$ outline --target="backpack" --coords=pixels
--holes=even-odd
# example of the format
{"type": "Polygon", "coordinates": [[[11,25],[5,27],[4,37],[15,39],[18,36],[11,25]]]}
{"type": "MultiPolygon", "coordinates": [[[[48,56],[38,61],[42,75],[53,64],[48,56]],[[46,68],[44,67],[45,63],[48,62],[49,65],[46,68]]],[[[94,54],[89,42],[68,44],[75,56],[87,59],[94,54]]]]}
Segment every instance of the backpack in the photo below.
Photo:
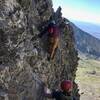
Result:
{"type": "Polygon", "coordinates": [[[55,28],[54,25],[49,25],[48,30],[49,33],[54,33],[55,28]]]}
{"type": "Polygon", "coordinates": [[[57,100],[73,100],[72,96],[66,95],[62,92],[60,91],[56,91],[55,93],[54,91],[53,98],[55,98],[57,100]]]}
{"type": "Polygon", "coordinates": [[[59,37],[59,33],[60,34],[57,26],[55,25],[51,25],[53,26],[49,26],[48,29],[49,36],[54,37],[59,37]]]}

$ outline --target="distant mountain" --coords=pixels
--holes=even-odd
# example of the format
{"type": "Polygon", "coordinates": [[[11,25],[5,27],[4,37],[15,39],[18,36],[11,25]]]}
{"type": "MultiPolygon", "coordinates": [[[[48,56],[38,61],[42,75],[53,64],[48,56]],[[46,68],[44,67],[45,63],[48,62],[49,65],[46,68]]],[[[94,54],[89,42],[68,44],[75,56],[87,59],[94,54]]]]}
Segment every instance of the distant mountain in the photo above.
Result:
{"type": "Polygon", "coordinates": [[[89,34],[90,33],[85,32],[73,24],[71,22],[71,25],[73,28],[74,33],[75,37],[76,44],[76,48],[83,53],[87,54],[88,56],[92,56],[96,58],[99,58],[100,56],[100,39],[96,38],[89,34]]]}
{"type": "Polygon", "coordinates": [[[74,20],[71,21],[78,27],[88,33],[94,36],[95,37],[100,39],[100,24],[95,24],[87,22],[78,21],[74,20]]]}

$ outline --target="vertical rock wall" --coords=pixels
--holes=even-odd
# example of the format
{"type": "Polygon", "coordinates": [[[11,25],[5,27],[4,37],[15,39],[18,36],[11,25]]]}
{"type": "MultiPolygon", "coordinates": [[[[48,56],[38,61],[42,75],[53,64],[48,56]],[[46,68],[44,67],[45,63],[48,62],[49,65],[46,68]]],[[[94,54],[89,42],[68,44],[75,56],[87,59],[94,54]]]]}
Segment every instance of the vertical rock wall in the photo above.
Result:
{"type": "Polygon", "coordinates": [[[68,25],[65,24],[62,19],[58,12],[54,13],[51,0],[0,0],[0,100],[45,100],[43,93],[43,85],[42,81],[46,82],[50,88],[58,88],[59,82],[63,79],[69,79],[73,81],[74,82],[77,65],[78,58],[77,57],[77,52],[74,47],[74,40],[72,28],[68,25]],[[46,25],[51,15],[54,15],[55,19],[60,28],[61,33],[60,44],[60,45],[57,51],[54,61],[49,61],[47,60],[47,56],[48,54],[46,50],[46,46],[45,42],[42,41],[45,39],[40,39],[36,38],[36,35],[40,33],[40,32],[46,25]]]}

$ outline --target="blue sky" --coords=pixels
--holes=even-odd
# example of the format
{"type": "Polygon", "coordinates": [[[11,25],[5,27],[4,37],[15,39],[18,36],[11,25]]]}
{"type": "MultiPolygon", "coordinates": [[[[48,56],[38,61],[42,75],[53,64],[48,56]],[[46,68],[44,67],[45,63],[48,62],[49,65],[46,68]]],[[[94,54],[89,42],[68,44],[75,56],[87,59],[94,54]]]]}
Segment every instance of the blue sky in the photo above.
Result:
{"type": "Polygon", "coordinates": [[[57,6],[61,6],[62,8],[62,10],[63,16],[71,20],[75,20],[88,22],[93,23],[100,24],[100,0],[52,0],[53,2],[53,6],[55,10],[59,7],[57,6]]]}

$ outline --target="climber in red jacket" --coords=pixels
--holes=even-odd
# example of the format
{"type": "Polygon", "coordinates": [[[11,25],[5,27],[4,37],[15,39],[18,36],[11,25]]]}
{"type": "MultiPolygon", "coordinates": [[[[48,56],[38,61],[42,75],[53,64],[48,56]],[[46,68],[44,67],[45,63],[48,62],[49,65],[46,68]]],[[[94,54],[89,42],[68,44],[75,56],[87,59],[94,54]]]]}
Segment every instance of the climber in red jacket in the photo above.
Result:
{"type": "Polygon", "coordinates": [[[53,60],[57,49],[59,44],[59,39],[60,33],[59,29],[56,24],[54,20],[52,21],[51,21],[49,25],[48,24],[48,28],[47,26],[44,31],[40,34],[39,35],[40,39],[46,32],[48,32],[49,40],[48,39],[49,43],[49,47],[48,51],[50,55],[49,60],[52,59],[53,60]]]}
{"type": "Polygon", "coordinates": [[[72,97],[72,92],[71,94],[73,86],[73,85],[71,81],[69,80],[65,80],[61,82],[60,87],[61,89],[57,91],[52,91],[51,93],[49,89],[46,88],[48,87],[45,87],[44,92],[45,96],[49,98],[55,98],[55,100],[74,100],[76,99],[72,97]]]}

